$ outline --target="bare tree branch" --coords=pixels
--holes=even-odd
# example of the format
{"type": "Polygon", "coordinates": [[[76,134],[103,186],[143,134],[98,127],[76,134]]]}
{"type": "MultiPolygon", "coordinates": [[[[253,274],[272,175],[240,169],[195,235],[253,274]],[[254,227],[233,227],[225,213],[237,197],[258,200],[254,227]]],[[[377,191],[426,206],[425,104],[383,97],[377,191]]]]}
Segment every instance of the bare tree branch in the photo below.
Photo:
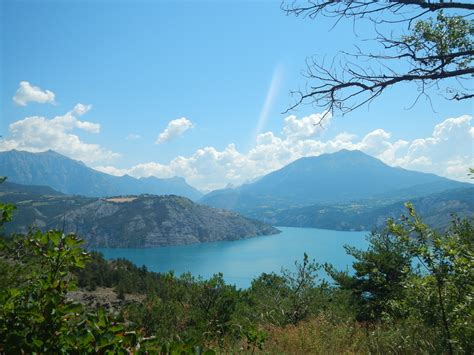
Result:
{"type": "Polygon", "coordinates": [[[336,23],[344,18],[367,19],[374,22],[376,37],[372,39],[382,46],[381,53],[366,53],[358,47],[355,53],[340,52],[343,58],[339,60],[333,59],[329,66],[312,59],[307,61],[307,71],[305,76],[312,84],[308,90],[294,92],[297,98],[287,111],[291,110],[304,103],[309,103],[322,108],[327,112],[339,111],[344,114],[372,101],[388,88],[396,84],[412,82],[417,85],[419,94],[414,103],[422,96],[426,96],[430,101],[427,90],[432,88],[440,90],[440,82],[455,78],[460,88],[448,88],[449,99],[459,101],[474,98],[472,85],[466,88],[459,79],[473,79],[474,69],[471,64],[474,60],[474,46],[472,37],[474,33],[474,23],[465,18],[471,16],[474,9],[474,3],[454,1],[449,2],[422,0],[308,0],[303,7],[300,1],[295,1],[288,5],[282,4],[282,8],[286,13],[315,19],[318,15],[336,18],[336,23]],[[396,38],[392,33],[385,35],[378,30],[378,24],[393,26],[406,25],[410,33],[396,38]],[[450,9],[461,11],[463,15],[454,14],[446,15],[442,11],[450,9]],[[428,13],[437,13],[436,19],[420,19],[428,13]]]}

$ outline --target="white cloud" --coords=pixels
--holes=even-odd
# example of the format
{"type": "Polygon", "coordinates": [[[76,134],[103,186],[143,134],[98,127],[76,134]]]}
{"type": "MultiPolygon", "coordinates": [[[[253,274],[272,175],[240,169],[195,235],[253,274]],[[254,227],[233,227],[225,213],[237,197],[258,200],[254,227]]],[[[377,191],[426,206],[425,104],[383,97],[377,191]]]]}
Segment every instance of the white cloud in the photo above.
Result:
{"type": "Polygon", "coordinates": [[[429,137],[415,139],[411,141],[393,139],[390,133],[382,129],[373,130],[360,139],[348,132],[344,132],[329,140],[320,140],[315,137],[323,128],[314,124],[319,122],[320,115],[312,115],[298,119],[292,115],[284,120],[283,134],[279,137],[272,132],[261,133],[256,138],[256,144],[248,153],[239,152],[234,144],[229,144],[224,150],[218,150],[213,147],[205,147],[198,150],[188,157],[178,156],[166,164],[151,162],[136,165],[128,169],[116,169],[112,167],[99,167],[98,170],[111,172],[115,174],[128,174],[136,177],[153,176],[163,178],[182,175],[191,184],[204,190],[209,190],[224,187],[228,184],[238,185],[275,170],[299,158],[334,152],[342,149],[361,150],[380,159],[390,165],[416,170],[435,173],[439,175],[461,180],[468,180],[467,171],[469,166],[474,166],[473,157],[473,131],[471,125],[472,117],[468,116],[447,119],[434,127],[433,134],[429,137]]]}
{"type": "Polygon", "coordinates": [[[332,117],[329,113],[324,116],[324,113],[320,114],[314,114],[298,119],[293,114],[284,119],[285,125],[283,131],[284,135],[289,139],[295,140],[300,139],[308,138],[314,136],[325,128],[329,124],[332,117]]]}
{"type": "Polygon", "coordinates": [[[429,172],[455,179],[462,180],[468,180],[467,173],[468,168],[474,166],[474,140],[471,123],[473,117],[466,115],[455,118],[449,118],[440,123],[435,126],[431,137],[419,138],[398,147],[392,144],[391,148],[394,152],[392,157],[385,160],[388,164],[401,166],[405,168],[429,172]]]}
{"type": "Polygon", "coordinates": [[[92,109],[92,105],[86,105],[79,103],[73,108],[73,109],[72,113],[77,116],[81,116],[85,114],[92,109]]]}
{"type": "Polygon", "coordinates": [[[350,142],[357,137],[356,135],[348,133],[349,132],[344,132],[340,133],[334,138],[336,141],[349,142],[350,142]]]}
{"type": "Polygon", "coordinates": [[[111,166],[95,166],[94,169],[101,172],[111,175],[118,176],[122,176],[127,174],[127,169],[122,169],[111,166]]]}
{"type": "Polygon", "coordinates": [[[82,130],[91,133],[100,133],[100,124],[91,122],[78,120],[77,117],[85,114],[92,107],[89,105],[77,104],[72,110],[61,116],[57,116],[51,119],[39,116],[30,116],[9,125],[9,136],[5,139],[0,141],[0,151],[15,149],[33,152],[39,152],[51,149],[70,157],[76,159],[89,163],[94,163],[100,161],[109,161],[119,157],[119,155],[103,148],[97,144],[91,144],[83,142],[78,135],[71,133],[74,129],[82,130]]]}
{"type": "Polygon", "coordinates": [[[15,103],[20,106],[26,106],[30,102],[44,103],[48,103],[55,104],[55,95],[52,91],[48,90],[43,90],[36,86],[32,86],[29,82],[25,81],[21,81],[15,95],[12,98],[15,103]]]}
{"type": "Polygon", "coordinates": [[[164,131],[160,133],[155,143],[158,144],[164,143],[182,135],[186,131],[194,127],[193,123],[185,117],[184,117],[170,121],[164,131]]]}

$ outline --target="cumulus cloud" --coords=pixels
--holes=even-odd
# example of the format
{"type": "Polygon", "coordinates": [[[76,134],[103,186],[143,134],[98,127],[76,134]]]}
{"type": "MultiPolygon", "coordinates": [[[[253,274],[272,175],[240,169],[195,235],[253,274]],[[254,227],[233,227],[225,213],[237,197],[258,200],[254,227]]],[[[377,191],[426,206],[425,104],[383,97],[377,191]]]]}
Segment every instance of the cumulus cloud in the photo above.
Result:
{"type": "Polygon", "coordinates": [[[9,125],[9,134],[7,138],[0,141],[0,151],[15,149],[33,152],[39,152],[51,149],[75,159],[83,161],[87,163],[94,163],[100,161],[109,161],[119,157],[119,155],[103,148],[97,144],[91,144],[83,142],[77,134],[71,132],[76,129],[96,134],[100,132],[100,124],[86,121],[81,121],[77,117],[81,116],[91,109],[90,105],[77,104],[72,110],[61,116],[57,116],[51,119],[39,116],[31,116],[15,122],[9,125]]]}
{"type": "Polygon", "coordinates": [[[184,117],[170,121],[164,131],[160,133],[155,143],[158,144],[164,143],[182,135],[186,131],[194,127],[193,123],[185,117],[184,117]]]}
{"type": "Polygon", "coordinates": [[[284,123],[285,123],[283,131],[284,135],[289,139],[295,140],[308,138],[314,136],[326,127],[330,123],[331,117],[329,113],[324,116],[324,113],[320,114],[313,114],[299,119],[295,116],[291,115],[284,119],[284,123]],[[323,117],[324,119],[324,127],[323,124],[323,117]]]}
{"type": "Polygon", "coordinates": [[[399,146],[392,145],[390,148],[393,152],[393,156],[389,158],[385,159],[388,164],[401,166],[405,168],[435,173],[444,176],[460,180],[467,180],[466,172],[468,168],[474,166],[474,138],[472,134],[471,116],[464,115],[456,118],[449,118],[440,123],[435,126],[431,137],[421,138],[411,141],[399,146]]]}
{"type": "Polygon", "coordinates": [[[94,169],[101,172],[111,175],[118,176],[122,176],[127,174],[127,169],[122,169],[111,166],[95,166],[94,169]]]}
{"type": "Polygon", "coordinates": [[[246,153],[238,151],[234,144],[229,144],[223,151],[212,147],[205,147],[198,150],[188,157],[178,156],[166,164],[151,162],[139,164],[127,169],[116,169],[112,167],[99,167],[98,170],[120,175],[128,174],[137,177],[154,176],[162,178],[177,176],[184,176],[189,183],[204,190],[210,190],[224,187],[229,184],[239,185],[275,170],[299,158],[335,152],[342,149],[360,150],[378,158],[390,165],[403,167],[409,169],[435,173],[439,175],[461,180],[467,180],[467,168],[473,165],[473,148],[474,136],[471,124],[472,116],[449,118],[435,126],[431,136],[412,140],[394,140],[389,132],[382,129],[375,129],[359,139],[354,135],[344,131],[332,139],[320,140],[316,136],[323,128],[318,125],[321,115],[312,115],[299,119],[291,115],[284,121],[283,134],[279,137],[272,132],[261,133],[257,136],[255,146],[246,153]]]}
{"type": "Polygon", "coordinates": [[[92,109],[92,105],[86,105],[79,103],[77,104],[76,104],[72,111],[72,115],[73,114],[76,116],[81,116],[85,114],[92,109]]]}
{"type": "Polygon", "coordinates": [[[31,85],[28,81],[21,81],[15,95],[12,98],[15,103],[20,106],[26,106],[30,102],[44,103],[48,103],[55,104],[55,95],[52,91],[48,90],[43,90],[39,87],[31,85]]]}

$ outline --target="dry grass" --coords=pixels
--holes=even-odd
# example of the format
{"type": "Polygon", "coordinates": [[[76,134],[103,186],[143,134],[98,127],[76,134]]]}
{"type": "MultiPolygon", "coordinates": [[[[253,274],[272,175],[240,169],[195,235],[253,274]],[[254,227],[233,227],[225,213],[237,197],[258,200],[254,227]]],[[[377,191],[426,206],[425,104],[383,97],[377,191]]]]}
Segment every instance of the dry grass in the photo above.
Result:
{"type": "Polygon", "coordinates": [[[308,321],[302,322],[295,326],[291,325],[283,328],[279,327],[270,327],[265,329],[268,334],[268,338],[265,344],[263,353],[276,354],[355,354],[368,353],[365,330],[355,323],[341,322],[336,323],[330,320],[324,315],[321,315],[308,321]]]}
{"type": "MultiPolygon", "coordinates": [[[[307,321],[285,327],[267,326],[262,329],[268,335],[262,351],[256,351],[255,353],[268,354],[376,354],[430,354],[436,352],[436,335],[424,333],[422,327],[406,324],[402,324],[386,326],[378,325],[367,328],[362,324],[354,321],[334,320],[324,314],[319,315],[307,321]]],[[[244,351],[244,353],[253,353],[252,351],[244,351]]]]}
{"type": "Polygon", "coordinates": [[[115,198],[111,198],[105,199],[105,201],[117,203],[122,203],[131,202],[137,199],[137,197],[113,197],[115,198]]]}

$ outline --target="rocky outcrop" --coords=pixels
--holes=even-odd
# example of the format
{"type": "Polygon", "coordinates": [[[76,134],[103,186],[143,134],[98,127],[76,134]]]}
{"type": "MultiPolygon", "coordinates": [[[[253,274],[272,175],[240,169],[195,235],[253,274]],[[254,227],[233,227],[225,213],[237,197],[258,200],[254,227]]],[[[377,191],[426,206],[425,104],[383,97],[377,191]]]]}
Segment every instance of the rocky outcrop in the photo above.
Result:
{"type": "Polygon", "coordinates": [[[243,217],[235,213],[196,204],[186,198],[172,195],[160,196],[143,195],[136,198],[118,202],[111,199],[101,199],[70,211],[53,221],[50,227],[62,227],[67,232],[72,232],[76,233],[85,239],[88,247],[137,248],[142,248],[199,243],[226,240],[236,240],[255,236],[277,234],[278,230],[259,221],[243,217]]]}

